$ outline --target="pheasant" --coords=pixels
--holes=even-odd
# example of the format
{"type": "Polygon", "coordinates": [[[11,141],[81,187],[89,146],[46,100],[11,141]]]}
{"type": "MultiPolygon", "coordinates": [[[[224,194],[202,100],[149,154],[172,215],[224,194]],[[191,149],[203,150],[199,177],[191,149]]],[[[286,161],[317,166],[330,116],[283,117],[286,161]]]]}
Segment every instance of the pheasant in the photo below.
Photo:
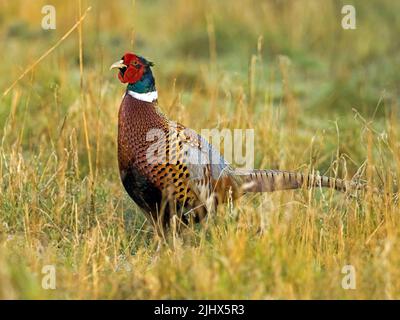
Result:
{"type": "Polygon", "coordinates": [[[218,151],[201,136],[194,131],[170,120],[159,110],[157,100],[158,96],[152,71],[153,63],[138,55],[126,53],[119,61],[111,65],[110,69],[119,69],[118,78],[123,83],[127,83],[127,89],[120,106],[118,118],[118,159],[120,175],[123,185],[129,195],[151,221],[164,227],[169,225],[171,217],[175,216],[185,224],[202,220],[206,214],[215,210],[217,205],[226,201],[230,198],[235,199],[246,193],[261,192],[314,187],[325,187],[344,192],[350,188],[350,182],[343,180],[324,176],[277,170],[255,170],[235,169],[220,155],[218,151]]]}

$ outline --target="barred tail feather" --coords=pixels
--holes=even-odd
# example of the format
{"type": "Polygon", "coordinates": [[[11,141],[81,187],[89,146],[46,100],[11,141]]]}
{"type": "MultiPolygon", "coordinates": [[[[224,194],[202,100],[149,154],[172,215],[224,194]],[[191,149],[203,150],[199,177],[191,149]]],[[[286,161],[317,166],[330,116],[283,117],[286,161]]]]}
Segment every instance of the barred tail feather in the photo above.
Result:
{"type": "Polygon", "coordinates": [[[275,170],[235,170],[235,176],[240,179],[243,192],[270,192],[282,190],[317,187],[331,188],[345,193],[350,187],[350,182],[340,179],[324,176],[294,172],[275,170]]]}

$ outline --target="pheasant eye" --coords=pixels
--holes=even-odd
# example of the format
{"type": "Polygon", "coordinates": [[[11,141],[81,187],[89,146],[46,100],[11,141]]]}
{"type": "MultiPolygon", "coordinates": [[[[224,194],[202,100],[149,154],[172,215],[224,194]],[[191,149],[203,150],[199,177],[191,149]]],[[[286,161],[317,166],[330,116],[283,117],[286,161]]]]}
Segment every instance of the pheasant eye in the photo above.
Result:
{"type": "Polygon", "coordinates": [[[140,64],[136,61],[132,61],[131,63],[134,67],[139,68],[140,66],[140,64]]]}

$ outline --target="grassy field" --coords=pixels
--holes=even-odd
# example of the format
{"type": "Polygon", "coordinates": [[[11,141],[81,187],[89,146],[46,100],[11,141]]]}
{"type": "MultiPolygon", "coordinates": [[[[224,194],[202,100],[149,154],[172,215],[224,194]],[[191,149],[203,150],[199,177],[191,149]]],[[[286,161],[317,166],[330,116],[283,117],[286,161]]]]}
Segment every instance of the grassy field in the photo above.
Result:
{"type": "Polygon", "coordinates": [[[247,299],[400,299],[400,219],[398,206],[387,193],[396,192],[400,171],[399,56],[400,1],[352,1],[357,13],[357,30],[343,30],[341,8],[347,1],[248,1],[127,1],[0,0],[0,96],[0,299],[97,299],[199,298],[247,299]],[[255,167],[319,172],[350,179],[356,175],[385,192],[380,196],[367,192],[353,198],[327,190],[291,191],[245,197],[231,206],[223,206],[202,225],[178,235],[170,233],[159,251],[157,238],[139,210],[125,193],[119,178],[116,153],[117,111],[125,88],[107,68],[127,51],[134,51],[153,61],[161,108],[169,117],[199,131],[204,128],[255,129],[255,167]],[[89,5],[90,9],[81,26],[32,69],[28,69],[72,27],[89,5]],[[57,30],[43,30],[41,7],[51,3],[56,7],[57,30]],[[346,290],[342,286],[342,267],[352,265],[356,273],[356,289],[346,290]],[[42,288],[43,268],[48,265],[54,266],[56,273],[56,290],[42,288]],[[5,91],[26,70],[26,75],[4,96],[5,91]]]}

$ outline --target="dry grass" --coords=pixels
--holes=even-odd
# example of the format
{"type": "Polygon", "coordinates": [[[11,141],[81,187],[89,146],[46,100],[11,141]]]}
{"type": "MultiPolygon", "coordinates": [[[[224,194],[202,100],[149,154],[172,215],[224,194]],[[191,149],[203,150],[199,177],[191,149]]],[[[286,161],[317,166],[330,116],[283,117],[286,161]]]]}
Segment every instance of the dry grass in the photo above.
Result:
{"type": "Polygon", "coordinates": [[[298,191],[246,197],[231,207],[223,207],[202,226],[175,236],[170,234],[160,251],[156,252],[157,242],[142,215],[125,193],[119,179],[116,160],[117,112],[123,88],[107,67],[126,51],[133,49],[156,62],[155,72],[162,108],[169,116],[197,130],[204,128],[254,128],[256,167],[313,170],[349,178],[359,172],[365,180],[388,193],[396,191],[400,167],[399,137],[400,129],[398,109],[400,77],[395,66],[399,66],[397,33],[400,21],[394,16],[400,5],[387,1],[356,1],[358,27],[357,31],[343,31],[340,26],[341,1],[264,1],[167,1],[81,1],[73,3],[54,1],[57,11],[57,31],[41,31],[41,8],[47,1],[0,1],[0,48],[2,53],[0,88],[1,93],[73,26],[86,7],[93,6],[83,24],[81,36],[76,32],[58,46],[0,100],[0,241],[0,298],[125,299],[167,298],[322,299],[400,298],[400,222],[398,206],[390,197],[365,194],[354,200],[330,191],[298,191]],[[56,266],[57,290],[42,290],[42,267],[49,264],[56,266]],[[356,290],[342,290],[342,267],[349,263],[356,268],[356,290]]]}

